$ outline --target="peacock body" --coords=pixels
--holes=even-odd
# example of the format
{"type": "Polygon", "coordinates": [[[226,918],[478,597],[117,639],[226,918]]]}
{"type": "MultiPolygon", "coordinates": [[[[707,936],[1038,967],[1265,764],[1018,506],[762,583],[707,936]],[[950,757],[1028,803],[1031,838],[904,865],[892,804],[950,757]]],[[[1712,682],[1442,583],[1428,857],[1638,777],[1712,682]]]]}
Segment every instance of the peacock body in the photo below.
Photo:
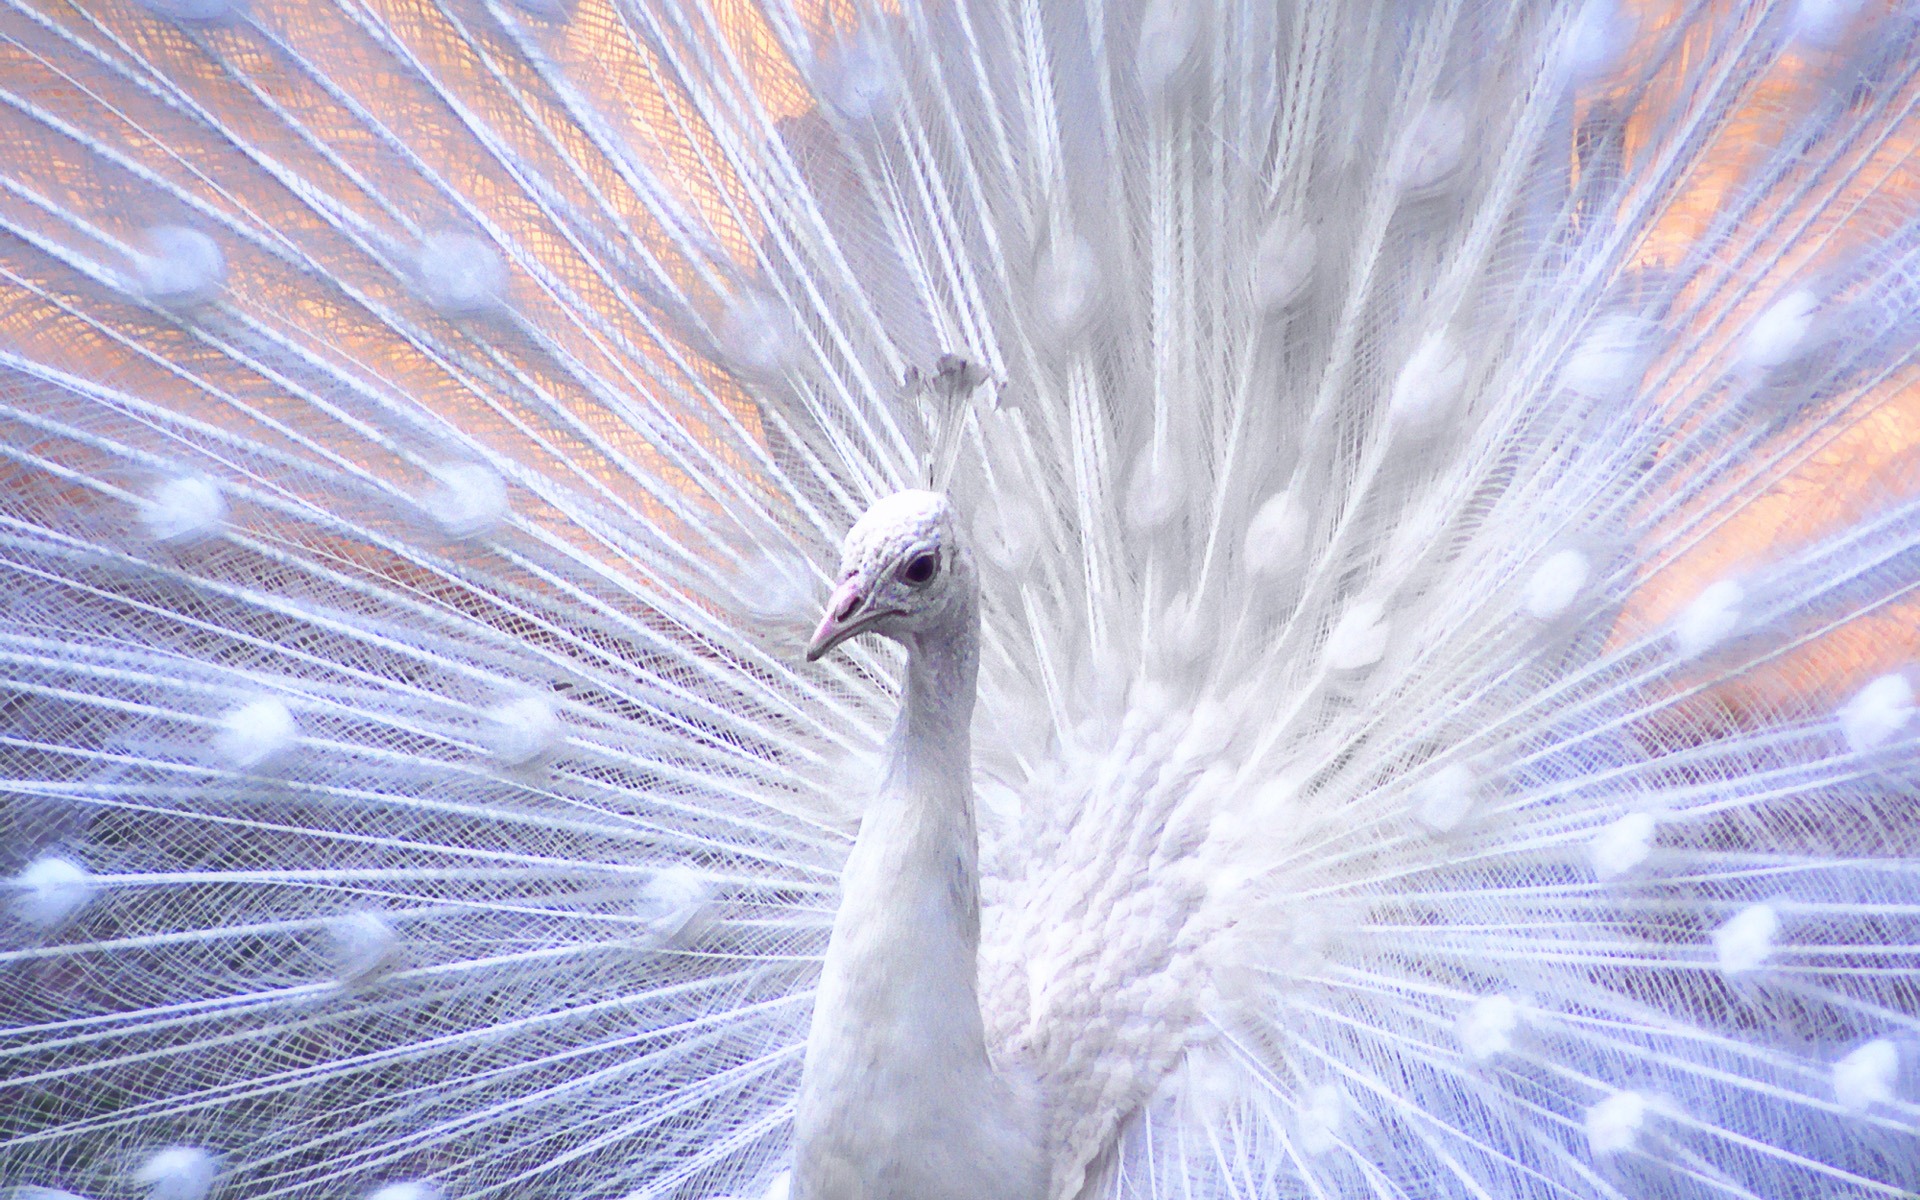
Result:
{"type": "Polygon", "coordinates": [[[0,1185],[91,1200],[858,1195],[854,1174],[793,1172],[799,1147],[884,1145],[907,1170],[942,1163],[942,1195],[992,1152],[1009,1188],[1072,1197],[1906,1196],[1920,1190],[1920,12],[1892,0],[5,0],[0,2],[0,1185]],[[852,849],[891,793],[911,726],[917,651],[848,640],[830,659],[804,657],[845,533],[905,489],[937,489],[978,585],[973,667],[925,693],[961,713],[954,814],[924,871],[852,849]],[[808,1029],[822,1010],[948,969],[957,1043],[808,1029]],[[959,898],[924,928],[978,940],[827,958],[838,915],[959,898]]]}

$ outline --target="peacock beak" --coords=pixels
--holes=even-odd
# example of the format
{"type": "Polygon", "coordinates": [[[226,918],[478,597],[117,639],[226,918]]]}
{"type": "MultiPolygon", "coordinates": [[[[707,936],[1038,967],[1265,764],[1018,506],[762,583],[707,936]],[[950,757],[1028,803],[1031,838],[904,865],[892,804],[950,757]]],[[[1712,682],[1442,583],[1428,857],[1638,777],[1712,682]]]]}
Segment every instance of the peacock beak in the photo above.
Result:
{"type": "Polygon", "coordinates": [[[867,611],[867,599],[862,580],[856,577],[841,582],[828,600],[822,621],[807,645],[806,658],[809,662],[816,661],[835,647],[864,630],[883,614],[878,611],[867,611]]]}

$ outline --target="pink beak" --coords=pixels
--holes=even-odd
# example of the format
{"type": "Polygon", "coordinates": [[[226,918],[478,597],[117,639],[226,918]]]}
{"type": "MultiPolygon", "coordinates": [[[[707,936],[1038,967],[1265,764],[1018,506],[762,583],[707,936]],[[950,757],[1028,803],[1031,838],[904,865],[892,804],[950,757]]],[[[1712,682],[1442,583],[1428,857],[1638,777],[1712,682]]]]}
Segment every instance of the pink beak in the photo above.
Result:
{"type": "Polygon", "coordinates": [[[860,632],[881,614],[861,612],[866,600],[861,580],[856,577],[841,582],[828,600],[823,619],[806,647],[807,661],[815,661],[844,641],[860,632]]]}

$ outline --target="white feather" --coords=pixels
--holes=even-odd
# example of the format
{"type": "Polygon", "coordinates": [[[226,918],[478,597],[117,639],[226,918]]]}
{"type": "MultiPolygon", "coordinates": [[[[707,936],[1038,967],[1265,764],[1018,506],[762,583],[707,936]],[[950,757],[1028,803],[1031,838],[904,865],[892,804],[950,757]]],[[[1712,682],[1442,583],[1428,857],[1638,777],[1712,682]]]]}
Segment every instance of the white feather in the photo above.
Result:
{"type": "Polygon", "coordinates": [[[1713,942],[1720,971],[1730,976],[1751,972],[1763,965],[1773,954],[1781,923],[1778,910],[1773,904],[1759,903],[1741,909],[1713,932],[1713,942]]]}
{"type": "Polygon", "coordinates": [[[1615,878],[1633,870],[1647,860],[1658,823],[1651,813],[1635,812],[1618,817],[1595,835],[1590,845],[1590,857],[1595,874],[1603,880],[1615,878]]]}
{"type": "Polygon", "coordinates": [[[422,504],[433,521],[448,538],[467,539],[487,536],[497,531],[510,513],[510,501],[505,481],[493,468],[477,463],[448,463],[433,469],[435,486],[422,504]]]}
{"type": "Polygon", "coordinates": [[[218,529],[227,516],[227,503],[217,483],[205,476],[192,475],[166,479],[156,486],[141,506],[140,518],[149,535],[162,542],[186,542],[209,535],[218,529]]]}
{"type": "Polygon", "coordinates": [[[1778,367],[1799,355],[1812,325],[1819,298],[1807,289],[1795,289],[1770,304],[1749,327],[1739,352],[1743,365],[1763,369],[1778,367]]]}
{"type": "Polygon", "coordinates": [[[146,1159],[134,1174],[135,1181],[147,1187],[148,1200],[204,1200],[212,1192],[218,1172],[218,1160],[204,1148],[184,1146],[171,1146],[155,1152],[146,1159]]]}
{"type": "Polygon", "coordinates": [[[1575,549],[1561,549],[1546,558],[1529,578],[1524,591],[1524,608],[1535,619],[1545,621],[1555,619],[1570,609],[1588,585],[1592,567],[1586,555],[1575,549]]]}
{"type": "MultiPolygon", "coordinates": [[[[184,307],[209,301],[217,295],[225,279],[225,258],[217,242],[202,230],[163,224],[147,231],[148,250],[138,258],[138,291],[149,301],[165,306],[184,307]]],[[[201,0],[196,16],[212,17],[224,14],[225,5],[219,0],[201,0]]]]}
{"type": "Polygon", "coordinates": [[[1343,672],[1357,671],[1376,665],[1385,654],[1392,628],[1385,605],[1380,600],[1359,600],[1343,612],[1328,635],[1325,651],[1325,662],[1331,670],[1343,672]]]}
{"type": "Polygon", "coordinates": [[[1524,1014],[1524,1006],[1507,994],[1494,994],[1476,999],[1460,1020],[1458,1037],[1469,1057],[1478,1062],[1489,1061],[1511,1050],[1524,1014]]]}
{"type": "Polygon", "coordinates": [[[1896,1099],[1894,1087],[1900,1064],[1900,1053],[1894,1042],[1884,1038],[1876,1038],[1863,1043],[1847,1053],[1834,1064],[1832,1078],[1836,1101],[1846,1110],[1857,1113],[1864,1112],[1877,1105],[1893,1103],[1896,1099]]]}
{"type": "Polygon", "coordinates": [[[33,859],[11,882],[13,891],[12,908],[15,914],[28,925],[43,929],[55,928],[81,911],[94,896],[96,889],[92,876],[84,867],[66,858],[48,854],[33,859]]]}
{"type": "Polygon", "coordinates": [[[1737,580],[1725,579],[1709,584],[1683,609],[1674,622],[1672,635],[1676,652],[1683,658],[1695,658],[1710,651],[1735,633],[1745,618],[1746,591],[1737,580]]]}
{"type": "Polygon", "coordinates": [[[342,915],[329,921],[325,928],[331,972],[335,980],[345,987],[360,987],[377,979],[397,963],[400,951],[400,938],[393,926],[377,913],[362,911],[342,915]]]}
{"type": "Polygon", "coordinates": [[[450,316],[471,316],[498,308],[504,301],[507,282],[506,266],[498,250],[477,236],[444,230],[427,235],[418,249],[416,267],[418,284],[427,301],[450,316]]]}
{"type": "Polygon", "coordinates": [[[1850,699],[1840,710],[1840,724],[1847,743],[1855,752],[1861,753],[1880,748],[1902,734],[1912,720],[1915,703],[1914,687],[1904,675],[1896,673],[1881,676],[1871,681],[1850,699]]]}
{"type": "Polygon", "coordinates": [[[1651,1106],[1648,1096],[1636,1091],[1621,1091],[1598,1101],[1587,1109],[1584,1122],[1588,1143],[1594,1156],[1604,1158],[1634,1149],[1642,1136],[1651,1106]]]}
{"type": "Polygon", "coordinates": [[[506,766],[522,766],[551,753],[563,741],[564,729],[559,716],[550,702],[541,697],[529,696],[504,702],[489,709],[486,713],[483,738],[489,753],[506,766]]]}
{"type": "Polygon", "coordinates": [[[286,702],[275,696],[261,696],[245,702],[220,718],[214,734],[213,745],[218,756],[232,766],[242,770],[254,770],[270,764],[285,754],[294,744],[300,733],[297,721],[286,702]]]}

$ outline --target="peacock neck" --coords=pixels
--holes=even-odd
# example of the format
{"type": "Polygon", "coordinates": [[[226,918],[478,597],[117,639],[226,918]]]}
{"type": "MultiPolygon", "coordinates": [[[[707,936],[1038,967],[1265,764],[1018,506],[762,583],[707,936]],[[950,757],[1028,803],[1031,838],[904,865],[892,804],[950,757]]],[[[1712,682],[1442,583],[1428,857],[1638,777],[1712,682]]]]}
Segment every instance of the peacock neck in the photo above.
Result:
{"type": "MultiPolygon", "coordinates": [[[[908,653],[901,709],[889,742],[888,784],[899,783],[914,792],[929,787],[941,794],[936,798],[964,808],[972,820],[970,727],[977,689],[979,621],[976,603],[964,597],[943,621],[916,634],[906,642],[908,653]]],[[[883,793],[900,790],[883,786],[883,793]]]]}
{"type": "Polygon", "coordinates": [[[888,741],[885,773],[864,817],[855,855],[862,863],[881,867],[878,876],[862,871],[848,872],[841,921],[866,920],[859,914],[899,910],[899,902],[923,891],[924,912],[939,915],[932,926],[944,943],[924,960],[931,973],[965,983],[964,1005],[977,1015],[977,998],[974,993],[979,936],[977,835],[971,773],[971,720],[976,698],[978,663],[978,615],[970,597],[963,597],[943,619],[903,639],[908,652],[901,707],[888,741]]]}
{"type": "Polygon", "coordinates": [[[889,743],[885,776],[869,804],[842,878],[842,896],[818,992],[796,1120],[796,1197],[812,1200],[865,1196],[925,1200],[1031,1200],[1038,1195],[1038,1159],[1030,1122],[1016,1114],[1016,1098],[990,1065],[977,992],[980,917],[969,733],[978,667],[978,617],[967,602],[946,621],[920,630],[910,639],[903,703],[889,743]]]}

